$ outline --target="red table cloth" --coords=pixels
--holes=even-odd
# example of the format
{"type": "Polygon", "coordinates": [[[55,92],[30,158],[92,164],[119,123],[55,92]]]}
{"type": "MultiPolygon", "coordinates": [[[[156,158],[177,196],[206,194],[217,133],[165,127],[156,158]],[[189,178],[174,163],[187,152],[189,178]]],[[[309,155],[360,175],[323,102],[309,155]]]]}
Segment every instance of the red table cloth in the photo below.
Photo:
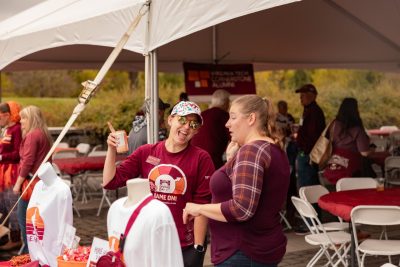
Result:
{"type": "MultiPolygon", "coordinates": [[[[95,157],[86,157],[66,158],[54,159],[53,162],[56,163],[60,170],[64,173],[71,175],[75,175],[88,170],[93,171],[98,171],[103,170],[104,166],[105,156],[97,156],[95,157]]],[[[127,156],[123,155],[118,155],[116,161],[123,160],[127,156]]]]}
{"type": "Polygon", "coordinates": [[[385,188],[385,190],[379,192],[374,189],[349,190],[347,191],[333,192],[323,196],[319,199],[318,204],[321,208],[336,216],[340,217],[347,221],[350,221],[350,214],[352,209],[357,206],[362,205],[393,205],[400,206],[400,188],[385,188]]]}

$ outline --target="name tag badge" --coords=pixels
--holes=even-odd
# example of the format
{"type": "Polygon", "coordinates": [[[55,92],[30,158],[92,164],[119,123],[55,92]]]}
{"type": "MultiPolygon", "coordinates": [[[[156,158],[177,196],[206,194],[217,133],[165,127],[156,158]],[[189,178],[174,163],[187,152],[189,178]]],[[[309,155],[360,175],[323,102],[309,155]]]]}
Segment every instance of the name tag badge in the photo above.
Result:
{"type": "Polygon", "coordinates": [[[303,124],[304,119],[302,117],[299,122],[299,126],[302,126],[303,124]]]}
{"type": "Polygon", "coordinates": [[[160,159],[150,155],[146,160],[146,162],[155,166],[159,164],[160,163],[160,159]]]}

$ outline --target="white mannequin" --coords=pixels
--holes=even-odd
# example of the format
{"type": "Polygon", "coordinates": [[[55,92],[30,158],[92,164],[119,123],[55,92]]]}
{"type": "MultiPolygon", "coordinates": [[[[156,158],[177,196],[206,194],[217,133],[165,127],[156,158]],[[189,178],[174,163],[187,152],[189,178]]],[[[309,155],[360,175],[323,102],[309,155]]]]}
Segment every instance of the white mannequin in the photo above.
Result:
{"type": "Polygon", "coordinates": [[[38,172],[38,176],[43,182],[46,186],[51,186],[56,181],[58,177],[54,169],[53,168],[51,163],[47,162],[40,166],[38,172]]]}
{"type": "Polygon", "coordinates": [[[124,207],[128,208],[136,204],[140,201],[146,196],[147,196],[151,194],[149,180],[144,178],[134,178],[136,179],[131,179],[127,181],[127,198],[124,204],[124,207]]]}

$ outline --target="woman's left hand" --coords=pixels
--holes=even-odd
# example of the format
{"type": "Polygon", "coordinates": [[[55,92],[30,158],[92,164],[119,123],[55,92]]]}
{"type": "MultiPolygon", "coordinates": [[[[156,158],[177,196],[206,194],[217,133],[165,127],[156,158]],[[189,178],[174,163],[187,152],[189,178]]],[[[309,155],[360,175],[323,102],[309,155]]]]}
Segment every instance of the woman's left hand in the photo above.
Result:
{"type": "Polygon", "coordinates": [[[183,210],[183,221],[185,225],[188,221],[189,221],[193,219],[193,217],[196,217],[201,215],[200,213],[200,209],[201,205],[199,204],[191,203],[187,203],[184,209],[183,210]]]}
{"type": "Polygon", "coordinates": [[[13,193],[17,195],[21,192],[21,185],[18,183],[16,183],[13,188],[13,193]]]}

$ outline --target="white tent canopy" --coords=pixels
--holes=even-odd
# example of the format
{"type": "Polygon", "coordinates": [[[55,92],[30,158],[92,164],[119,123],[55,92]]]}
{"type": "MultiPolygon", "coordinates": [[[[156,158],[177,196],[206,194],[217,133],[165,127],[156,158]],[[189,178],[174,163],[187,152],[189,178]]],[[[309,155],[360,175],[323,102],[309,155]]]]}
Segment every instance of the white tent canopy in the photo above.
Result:
{"type": "MultiPolygon", "coordinates": [[[[211,63],[217,60],[221,63],[253,63],[256,69],[319,68],[357,68],[387,71],[400,71],[400,35],[398,30],[400,23],[400,0],[305,0],[300,2],[268,9],[270,7],[283,4],[290,1],[195,0],[178,1],[152,0],[149,27],[149,34],[146,38],[146,21],[143,20],[113,67],[118,69],[143,70],[144,60],[142,54],[157,48],[158,68],[162,71],[182,71],[182,61],[211,63]]],[[[13,70],[59,68],[99,68],[130,22],[143,1],[131,0],[98,1],[94,0],[75,1],[71,0],[48,0],[26,11],[0,23],[0,69],[13,70]]]]}
{"type": "MultiPolygon", "coordinates": [[[[141,0],[118,0],[110,1],[86,0],[82,1],[72,0],[48,0],[22,12],[0,23],[0,70],[11,62],[22,57],[41,50],[69,45],[76,45],[81,44],[114,47],[144,4],[149,1],[141,0]]],[[[222,1],[206,0],[186,1],[174,0],[152,0],[151,5],[151,11],[146,18],[142,19],[125,47],[126,50],[141,54],[145,54],[159,47],[190,34],[231,19],[294,1],[295,0],[255,0],[251,1],[229,0],[222,1]]]]}

